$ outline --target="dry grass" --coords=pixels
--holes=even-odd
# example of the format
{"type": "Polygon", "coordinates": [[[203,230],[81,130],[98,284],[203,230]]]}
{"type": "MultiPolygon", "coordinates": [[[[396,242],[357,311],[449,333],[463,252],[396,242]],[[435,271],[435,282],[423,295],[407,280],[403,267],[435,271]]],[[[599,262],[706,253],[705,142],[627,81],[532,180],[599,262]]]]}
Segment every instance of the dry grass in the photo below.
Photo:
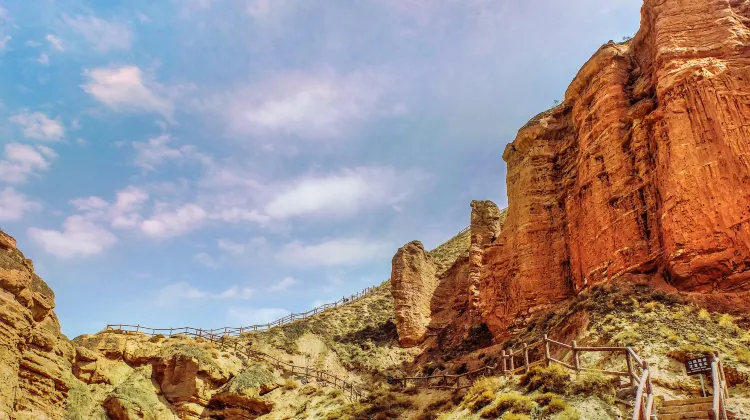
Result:
{"type": "Polygon", "coordinates": [[[534,407],[534,403],[529,397],[515,393],[509,393],[502,395],[480,412],[481,418],[495,418],[506,413],[521,414],[530,415],[534,407]]]}
{"type": "Polygon", "coordinates": [[[570,384],[570,372],[563,367],[557,364],[553,364],[548,367],[535,366],[525,373],[519,378],[519,385],[526,387],[527,391],[531,392],[537,390],[544,392],[549,392],[563,394],[567,391],[570,384]]]}
{"type": "Polygon", "coordinates": [[[586,396],[590,396],[594,395],[600,398],[609,404],[614,404],[616,395],[616,387],[619,379],[599,372],[586,372],[571,383],[570,393],[586,396]]]}
{"type": "Polygon", "coordinates": [[[482,378],[475,382],[467,392],[461,402],[461,406],[468,409],[473,412],[476,412],[491,403],[495,398],[497,392],[503,384],[499,378],[489,377],[487,378],[482,378]]]}

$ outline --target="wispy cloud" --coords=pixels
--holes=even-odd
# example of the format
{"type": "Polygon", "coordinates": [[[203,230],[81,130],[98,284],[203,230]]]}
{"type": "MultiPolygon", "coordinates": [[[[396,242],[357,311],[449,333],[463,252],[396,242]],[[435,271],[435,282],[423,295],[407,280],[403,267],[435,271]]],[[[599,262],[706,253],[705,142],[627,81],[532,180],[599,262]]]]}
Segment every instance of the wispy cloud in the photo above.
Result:
{"type": "Polygon", "coordinates": [[[426,175],[418,172],[399,172],[392,168],[384,167],[361,167],[363,168],[344,169],[336,173],[321,175],[305,176],[284,187],[265,205],[265,213],[272,218],[281,219],[306,216],[328,216],[335,217],[354,214],[361,210],[393,205],[406,199],[420,181],[425,179],[426,175]]]}
{"type": "Polygon", "coordinates": [[[69,259],[75,257],[86,257],[99,254],[117,242],[116,236],[105,228],[83,216],[75,215],[67,218],[64,223],[61,231],[43,229],[32,227],[28,229],[28,234],[31,239],[38,244],[48,253],[64,259],[69,259]]]}
{"type": "Polygon", "coordinates": [[[207,163],[211,160],[208,157],[197,152],[195,148],[189,145],[176,147],[171,147],[170,144],[173,139],[168,135],[164,134],[149,139],[145,142],[133,142],[133,146],[136,151],[136,156],[134,161],[135,165],[140,167],[145,170],[150,171],[156,170],[158,166],[168,161],[173,161],[179,164],[191,161],[201,161],[207,163]]]}
{"type": "Polygon", "coordinates": [[[225,290],[218,292],[212,292],[207,290],[196,288],[185,282],[179,282],[165,286],[159,290],[155,299],[154,303],[159,306],[170,306],[188,300],[247,300],[253,298],[254,292],[251,288],[238,286],[233,286],[225,290]]]}
{"type": "Polygon", "coordinates": [[[0,161],[0,180],[10,183],[17,183],[26,181],[31,176],[49,168],[50,163],[58,156],[53,150],[44,146],[34,146],[15,143],[5,144],[5,159],[0,161]]]}
{"type": "Polygon", "coordinates": [[[18,192],[13,187],[6,187],[0,191],[0,221],[16,221],[22,218],[27,212],[39,210],[41,206],[39,203],[29,200],[25,195],[18,192]]]}
{"type": "Polygon", "coordinates": [[[268,287],[268,291],[273,292],[279,292],[287,290],[298,283],[294,278],[290,277],[285,277],[280,281],[268,287]]]}
{"type": "Polygon", "coordinates": [[[48,34],[45,38],[50,44],[53,48],[59,52],[65,51],[62,40],[56,36],[51,34],[48,34]]]}
{"type": "Polygon", "coordinates": [[[198,228],[210,215],[200,206],[193,204],[186,204],[173,209],[157,209],[155,213],[141,223],[141,230],[147,235],[156,238],[163,239],[180,235],[198,228]]]}
{"type": "Polygon", "coordinates": [[[52,119],[48,117],[43,113],[39,112],[30,113],[25,111],[9,117],[9,121],[20,126],[25,137],[39,140],[50,141],[60,140],[65,135],[65,129],[59,118],[52,119]]]}
{"type": "Polygon", "coordinates": [[[99,52],[106,52],[116,50],[129,50],[131,46],[133,36],[129,28],[123,23],[116,21],[109,21],[101,19],[93,15],[83,16],[82,15],[70,16],[64,14],[62,17],[63,23],[75,33],[82,36],[99,52]]]}
{"type": "Polygon", "coordinates": [[[164,88],[160,85],[146,79],[138,66],[124,66],[123,67],[97,68],[85,71],[84,76],[89,80],[81,86],[85,91],[110,108],[119,112],[154,112],[162,115],[171,121],[174,109],[172,100],[158,92],[164,88]]]}
{"type": "Polygon", "coordinates": [[[262,137],[270,135],[291,135],[305,139],[327,139],[340,137],[349,132],[357,124],[380,112],[378,103],[386,84],[382,75],[364,72],[341,75],[329,70],[314,74],[296,73],[282,74],[272,79],[242,87],[208,101],[203,106],[209,113],[217,109],[221,110],[220,116],[226,119],[231,131],[240,135],[262,137]]]}
{"type": "Polygon", "coordinates": [[[284,264],[309,267],[320,266],[338,266],[357,265],[389,256],[393,249],[392,244],[380,241],[363,238],[337,238],[313,244],[305,244],[299,241],[295,241],[283,246],[276,255],[276,259],[284,264]]]}

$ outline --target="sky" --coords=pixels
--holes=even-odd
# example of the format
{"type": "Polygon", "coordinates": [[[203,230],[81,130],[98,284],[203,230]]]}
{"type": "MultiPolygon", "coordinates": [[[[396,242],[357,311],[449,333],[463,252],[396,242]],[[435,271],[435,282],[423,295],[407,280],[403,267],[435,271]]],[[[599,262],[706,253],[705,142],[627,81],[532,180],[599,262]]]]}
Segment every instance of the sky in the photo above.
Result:
{"type": "Polygon", "coordinates": [[[109,323],[139,324],[154,327],[220,327],[263,323],[345,296],[388,279],[395,250],[411,240],[421,240],[429,250],[455,235],[469,223],[471,199],[490,199],[504,208],[507,204],[503,150],[527,120],[562,99],[570,80],[601,44],[635,34],[640,19],[639,0],[516,0],[5,0],[0,2],[0,167],[0,226],[18,240],[19,247],[56,294],[56,312],[68,337],[99,331],[109,323]]]}

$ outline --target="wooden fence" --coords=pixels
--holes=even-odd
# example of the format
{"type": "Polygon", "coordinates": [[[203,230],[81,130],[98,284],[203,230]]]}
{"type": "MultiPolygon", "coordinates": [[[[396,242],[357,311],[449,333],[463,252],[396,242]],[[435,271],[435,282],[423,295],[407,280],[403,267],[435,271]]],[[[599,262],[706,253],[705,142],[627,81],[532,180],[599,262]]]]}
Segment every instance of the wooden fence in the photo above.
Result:
{"type": "Polygon", "coordinates": [[[206,329],[191,327],[167,328],[152,328],[139,325],[121,324],[108,324],[104,331],[115,331],[121,333],[141,333],[148,336],[163,335],[167,337],[178,336],[183,336],[206,339],[212,341],[217,341],[225,336],[238,337],[245,333],[261,331],[284,325],[308,318],[319,314],[329,309],[339,307],[356,301],[368,295],[379,286],[373,286],[335,302],[322,305],[302,313],[293,313],[274,321],[263,324],[254,325],[242,327],[223,327],[212,329],[206,329]]]}
{"type": "Polygon", "coordinates": [[[280,369],[297,376],[301,376],[310,379],[314,379],[319,383],[326,383],[343,390],[346,396],[352,401],[361,399],[365,397],[365,393],[359,389],[352,383],[324,370],[316,369],[292,364],[265,353],[251,349],[246,345],[235,341],[230,345],[221,339],[221,346],[225,348],[232,348],[237,352],[243,353],[250,358],[264,361],[280,369]]]}
{"type": "Polygon", "coordinates": [[[645,420],[651,418],[649,413],[653,413],[654,396],[647,362],[642,360],[630,347],[594,347],[578,346],[575,340],[570,345],[550,339],[546,334],[543,339],[532,344],[523,344],[521,348],[514,351],[502,351],[501,358],[496,365],[483,367],[466,373],[451,375],[446,374],[418,377],[401,377],[393,378],[394,383],[405,386],[411,383],[417,386],[442,389],[461,389],[470,387],[478,378],[498,374],[513,375],[528,371],[534,366],[542,364],[548,366],[552,363],[556,363],[576,372],[585,371],[594,371],[625,378],[631,386],[637,385],[636,397],[633,420],[645,420]],[[584,367],[580,364],[580,354],[586,352],[610,352],[622,354],[625,359],[627,371],[615,371],[584,367]],[[557,359],[552,356],[552,345],[567,350],[570,357],[568,361],[557,359]]]}

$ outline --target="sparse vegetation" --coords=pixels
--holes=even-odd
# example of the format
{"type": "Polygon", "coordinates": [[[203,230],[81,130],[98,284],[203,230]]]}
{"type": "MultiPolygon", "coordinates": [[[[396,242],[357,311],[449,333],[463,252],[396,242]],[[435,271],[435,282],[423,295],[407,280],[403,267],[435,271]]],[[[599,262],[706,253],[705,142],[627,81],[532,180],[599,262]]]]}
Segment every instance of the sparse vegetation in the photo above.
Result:
{"type": "Polygon", "coordinates": [[[563,394],[567,391],[570,383],[570,373],[562,366],[556,364],[552,364],[548,367],[544,367],[534,366],[526,373],[519,378],[519,384],[525,387],[529,392],[537,390],[544,392],[549,392],[563,394]]]}
{"type": "Polygon", "coordinates": [[[573,381],[570,388],[572,394],[576,394],[586,396],[596,395],[609,404],[615,403],[617,378],[598,372],[586,372],[573,381]]]}
{"type": "Polygon", "coordinates": [[[515,393],[509,393],[502,395],[491,404],[484,409],[479,415],[483,418],[495,418],[507,412],[517,414],[531,414],[534,405],[532,401],[529,397],[515,393]]]}

